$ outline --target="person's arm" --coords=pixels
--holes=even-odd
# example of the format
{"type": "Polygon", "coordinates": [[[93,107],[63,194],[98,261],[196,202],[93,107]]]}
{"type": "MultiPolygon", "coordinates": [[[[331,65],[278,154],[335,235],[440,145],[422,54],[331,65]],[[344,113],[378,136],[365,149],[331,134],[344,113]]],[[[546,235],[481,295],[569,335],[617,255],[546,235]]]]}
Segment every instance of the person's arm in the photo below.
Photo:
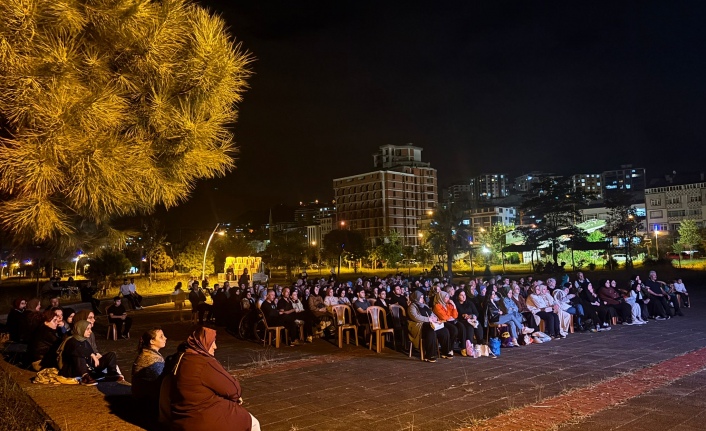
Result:
{"type": "Polygon", "coordinates": [[[426,323],[430,322],[430,318],[421,314],[419,311],[418,306],[415,304],[411,304],[408,309],[409,315],[409,319],[414,322],[421,323],[426,323]]]}

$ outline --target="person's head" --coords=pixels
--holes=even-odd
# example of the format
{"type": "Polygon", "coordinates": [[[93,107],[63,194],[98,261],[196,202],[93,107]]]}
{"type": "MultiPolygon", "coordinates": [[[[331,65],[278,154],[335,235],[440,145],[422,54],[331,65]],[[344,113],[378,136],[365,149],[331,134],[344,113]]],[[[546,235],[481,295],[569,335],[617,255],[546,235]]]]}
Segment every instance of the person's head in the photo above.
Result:
{"type": "Polygon", "coordinates": [[[275,298],[275,291],[273,290],[268,290],[266,296],[266,300],[269,302],[273,302],[275,298]]]}
{"type": "Polygon", "coordinates": [[[518,284],[514,284],[512,287],[513,295],[517,297],[520,293],[521,292],[521,288],[518,284]]]}
{"type": "Polygon", "coordinates": [[[41,307],[41,301],[37,298],[33,298],[27,302],[27,307],[25,308],[29,311],[40,311],[41,307]]]}
{"type": "Polygon", "coordinates": [[[315,284],[313,287],[312,295],[319,295],[320,287],[318,284],[315,284]]]}
{"type": "Polygon", "coordinates": [[[506,290],[506,295],[508,298],[512,298],[514,293],[512,289],[508,287],[506,290]]]}
{"type": "Polygon", "coordinates": [[[92,324],[85,320],[77,321],[72,329],[72,333],[74,337],[80,341],[83,341],[91,336],[92,330],[92,324]]]}
{"type": "Polygon", "coordinates": [[[124,277],[123,284],[128,284],[128,280],[129,279],[125,278],[124,277]]]}
{"type": "Polygon", "coordinates": [[[649,279],[653,281],[655,281],[657,278],[656,270],[655,272],[654,270],[649,272],[649,279]]]}
{"type": "Polygon", "coordinates": [[[547,278],[546,284],[548,288],[553,290],[555,288],[556,284],[556,279],[554,278],[549,278],[548,280],[547,278]]]}
{"type": "Polygon", "coordinates": [[[578,272],[577,274],[577,278],[579,281],[583,281],[584,279],[584,274],[582,272],[578,272]]]}
{"type": "Polygon", "coordinates": [[[424,297],[423,293],[417,290],[413,292],[412,291],[411,297],[410,299],[415,303],[423,304],[424,302],[424,297]]]}
{"type": "Polygon", "coordinates": [[[333,297],[334,295],[334,291],[332,287],[328,287],[326,291],[326,295],[330,297],[333,297]]]}
{"type": "Polygon", "coordinates": [[[54,312],[57,318],[57,322],[61,323],[64,319],[63,313],[63,309],[59,308],[52,308],[51,310],[54,312]]]}
{"type": "Polygon", "coordinates": [[[50,307],[52,308],[56,308],[60,307],[60,301],[59,297],[52,297],[50,300],[50,307]]]}
{"type": "Polygon", "coordinates": [[[24,299],[23,299],[19,298],[21,299],[16,299],[13,303],[13,309],[24,311],[24,310],[27,306],[27,301],[24,299]]]}
{"type": "Polygon", "coordinates": [[[288,287],[284,287],[281,294],[283,298],[289,298],[291,295],[291,289],[288,287]]]}
{"type": "MultiPolygon", "coordinates": [[[[299,290],[295,289],[291,291],[291,298],[293,301],[297,301],[298,299],[298,291],[299,290]]],[[[284,292],[283,290],[283,294],[284,296],[284,292]]]]}
{"type": "Polygon", "coordinates": [[[359,288],[356,292],[357,297],[362,300],[366,299],[366,293],[364,289],[363,288],[359,288]]]}
{"type": "Polygon", "coordinates": [[[681,278],[677,278],[676,281],[678,284],[683,284],[682,280],[681,278]]]}
{"type": "Polygon", "coordinates": [[[53,310],[47,310],[43,312],[43,321],[44,325],[45,325],[52,329],[56,329],[58,325],[58,318],[56,314],[53,310]]]}
{"type": "Polygon", "coordinates": [[[459,289],[456,293],[456,298],[458,302],[462,304],[466,302],[467,296],[465,290],[461,289],[459,289]]]}
{"type": "Polygon", "coordinates": [[[604,279],[606,280],[602,280],[600,284],[603,287],[610,287],[611,284],[609,279],[604,279]]]}
{"type": "Polygon", "coordinates": [[[138,352],[145,348],[153,350],[158,351],[166,346],[167,337],[164,334],[161,328],[156,327],[150,329],[142,334],[141,338],[138,344],[138,352]]]}
{"type": "Polygon", "coordinates": [[[589,292],[593,293],[594,291],[594,289],[592,283],[589,282],[587,285],[587,288],[589,292]]]}
{"type": "Polygon", "coordinates": [[[539,285],[539,287],[541,294],[546,294],[548,292],[548,288],[547,285],[539,285]]]}
{"type": "Polygon", "coordinates": [[[134,284],[135,279],[134,278],[130,278],[130,283],[133,284],[134,284]]]}
{"type": "Polygon", "coordinates": [[[381,290],[378,294],[379,298],[384,300],[385,298],[386,300],[386,292],[387,294],[386,290],[381,290]]]}
{"type": "Polygon", "coordinates": [[[175,290],[179,290],[182,289],[182,285],[183,286],[181,281],[177,282],[177,283],[175,287],[175,290]]]}
{"type": "Polygon", "coordinates": [[[122,298],[118,296],[117,296],[113,298],[114,302],[114,304],[116,307],[120,306],[122,302],[122,298]]]}
{"type": "Polygon", "coordinates": [[[73,324],[74,319],[75,315],[75,311],[73,309],[69,308],[65,308],[63,309],[64,315],[64,319],[67,323],[72,324],[73,324]]]}
{"type": "Polygon", "coordinates": [[[217,348],[216,343],[216,330],[202,326],[197,326],[197,327],[188,338],[186,343],[188,348],[201,355],[206,355],[213,356],[217,348]]]}

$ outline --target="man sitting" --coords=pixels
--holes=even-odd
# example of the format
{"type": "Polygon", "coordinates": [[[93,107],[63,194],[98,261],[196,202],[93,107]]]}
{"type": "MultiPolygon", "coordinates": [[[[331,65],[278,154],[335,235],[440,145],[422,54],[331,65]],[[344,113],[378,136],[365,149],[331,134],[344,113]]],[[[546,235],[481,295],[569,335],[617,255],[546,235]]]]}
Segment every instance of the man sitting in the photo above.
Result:
{"type": "Polygon", "coordinates": [[[118,296],[114,298],[114,304],[107,309],[109,324],[116,324],[116,334],[119,334],[120,338],[129,338],[129,333],[132,323],[132,318],[127,316],[126,310],[122,303],[122,298],[118,296]]]}
{"type": "Polygon", "coordinates": [[[128,283],[128,279],[126,278],[123,283],[120,287],[120,292],[130,303],[134,310],[142,310],[141,304],[142,296],[136,292],[136,287],[134,283],[134,278],[130,278],[130,283],[128,283]]]}

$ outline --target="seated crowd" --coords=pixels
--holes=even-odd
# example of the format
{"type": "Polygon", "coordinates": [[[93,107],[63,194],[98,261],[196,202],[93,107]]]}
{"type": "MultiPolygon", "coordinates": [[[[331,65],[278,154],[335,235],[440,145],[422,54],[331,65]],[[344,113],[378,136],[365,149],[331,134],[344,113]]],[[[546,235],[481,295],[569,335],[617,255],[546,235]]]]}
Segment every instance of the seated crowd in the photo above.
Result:
{"type": "Polygon", "coordinates": [[[349,307],[354,324],[364,328],[358,333],[366,344],[365,330],[369,324],[368,307],[375,306],[382,307],[388,327],[395,329],[405,342],[408,338],[417,349],[421,346],[426,353],[425,360],[434,361],[437,357],[452,358],[455,354],[477,357],[481,346],[497,333],[505,338],[504,346],[509,347],[564,338],[572,331],[600,332],[610,330],[614,324],[643,325],[648,319],[663,320],[682,315],[681,306],[688,306],[688,293],[680,279],[667,283],[658,280],[652,270],[644,283],[637,275],[623,283],[608,279],[593,283],[580,272],[572,282],[566,274],[559,285],[554,277],[543,281],[530,277],[513,280],[499,276],[484,280],[480,278],[454,284],[447,281],[422,277],[409,279],[400,274],[383,278],[358,279],[354,282],[338,282],[333,274],[329,279],[310,280],[304,275],[289,287],[275,285],[269,290],[262,286],[248,287],[244,285],[231,287],[229,282],[214,286],[212,306],[206,303],[205,295],[197,280],[191,283],[191,296],[197,298],[195,311],[212,313],[216,325],[226,326],[231,332],[235,332],[243,316],[258,306],[269,326],[279,326],[287,329],[288,338],[283,342],[291,346],[312,341],[314,335],[330,337],[341,317],[335,314],[333,308],[339,304],[349,307]],[[404,310],[401,314],[391,312],[396,305],[404,310]]]}

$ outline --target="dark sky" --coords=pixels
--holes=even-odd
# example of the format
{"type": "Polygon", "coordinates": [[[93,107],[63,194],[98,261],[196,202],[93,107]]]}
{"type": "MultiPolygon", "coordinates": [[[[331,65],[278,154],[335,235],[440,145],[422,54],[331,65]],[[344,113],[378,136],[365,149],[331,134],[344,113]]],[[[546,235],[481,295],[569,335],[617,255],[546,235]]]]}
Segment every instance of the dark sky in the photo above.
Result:
{"type": "Polygon", "coordinates": [[[237,169],[221,179],[201,182],[188,202],[166,214],[169,220],[210,225],[233,217],[247,208],[267,208],[274,204],[332,198],[332,178],[370,171],[373,154],[380,145],[413,143],[424,148],[423,157],[436,168],[442,185],[483,172],[505,172],[515,176],[531,170],[594,173],[628,163],[648,169],[648,177],[667,171],[704,169],[704,143],[706,103],[706,1],[486,1],[441,2],[251,1],[199,1],[224,17],[236,39],[257,58],[234,132],[240,151],[237,169]]]}

